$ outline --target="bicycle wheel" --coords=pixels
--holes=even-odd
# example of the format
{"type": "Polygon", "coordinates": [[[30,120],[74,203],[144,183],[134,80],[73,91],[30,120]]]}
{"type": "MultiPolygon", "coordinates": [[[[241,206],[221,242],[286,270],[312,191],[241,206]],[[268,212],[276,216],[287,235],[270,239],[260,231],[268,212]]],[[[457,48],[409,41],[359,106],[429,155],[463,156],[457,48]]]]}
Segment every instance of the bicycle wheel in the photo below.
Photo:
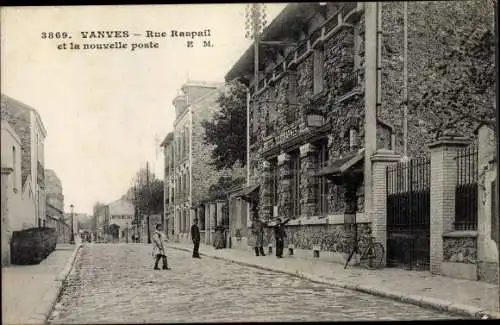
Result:
{"type": "Polygon", "coordinates": [[[377,269],[381,268],[383,264],[384,252],[384,248],[382,244],[378,243],[373,243],[372,247],[370,247],[371,254],[369,259],[370,259],[368,264],[371,269],[377,269]]]}

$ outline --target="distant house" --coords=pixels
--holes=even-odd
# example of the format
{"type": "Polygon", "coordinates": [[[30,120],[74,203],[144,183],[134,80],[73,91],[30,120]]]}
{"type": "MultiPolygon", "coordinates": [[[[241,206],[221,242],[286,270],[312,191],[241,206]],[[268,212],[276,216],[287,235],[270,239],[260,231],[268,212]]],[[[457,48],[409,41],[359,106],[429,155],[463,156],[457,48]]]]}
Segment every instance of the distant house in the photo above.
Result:
{"type": "Polygon", "coordinates": [[[134,217],[135,208],[133,203],[123,197],[106,205],[105,212],[105,219],[109,221],[109,232],[112,236],[114,241],[125,242],[132,242],[133,226],[132,222],[134,217]]]}

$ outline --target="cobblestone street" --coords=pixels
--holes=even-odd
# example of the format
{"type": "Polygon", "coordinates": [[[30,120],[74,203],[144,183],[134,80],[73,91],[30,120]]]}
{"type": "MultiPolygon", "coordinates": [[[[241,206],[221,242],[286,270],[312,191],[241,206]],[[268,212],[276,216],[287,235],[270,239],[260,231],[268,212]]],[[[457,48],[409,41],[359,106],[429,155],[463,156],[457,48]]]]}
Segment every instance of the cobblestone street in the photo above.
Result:
{"type": "Polygon", "coordinates": [[[76,323],[171,322],[273,321],[379,320],[449,319],[453,316],[353,291],[317,284],[291,276],[260,270],[210,258],[195,260],[186,251],[168,250],[170,271],[153,271],[152,266],[151,247],[139,244],[92,244],[83,247],[66,286],[50,318],[50,322],[62,324],[76,323]]]}

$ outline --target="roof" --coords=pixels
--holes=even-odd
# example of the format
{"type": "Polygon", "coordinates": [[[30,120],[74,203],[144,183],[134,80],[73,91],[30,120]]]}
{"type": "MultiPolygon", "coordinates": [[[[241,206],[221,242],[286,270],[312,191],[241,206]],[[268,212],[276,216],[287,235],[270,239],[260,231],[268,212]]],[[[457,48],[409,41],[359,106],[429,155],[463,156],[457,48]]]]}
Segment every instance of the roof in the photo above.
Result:
{"type": "MultiPolygon", "coordinates": [[[[286,6],[268,26],[262,31],[261,40],[266,41],[276,41],[291,33],[290,28],[291,22],[305,23],[317,9],[320,3],[291,3],[286,6]]],[[[252,43],[249,47],[224,77],[227,82],[247,74],[253,74],[254,54],[254,44],[252,43]]]]}
{"type": "Polygon", "coordinates": [[[238,192],[233,195],[236,197],[240,197],[245,200],[251,202],[257,199],[254,196],[259,193],[257,193],[258,188],[259,190],[260,184],[252,184],[254,185],[247,186],[242,189],[238,192]]]}
{"type": "Polygon", "coordinates": [[[344,157],[339,158],[335,160],[330,164],[319,171],[315,176],[327,176],[325,175],[334,176],[339,176],[345,173],[353,167],[359,162],[364,159],[364,148],[360,150],[349,154],[344,157]]]}
{"type": "Polygon", "coordinates": [[[1,101],[6,103],[6,105],[12,105],[19,109],[29,110],[33,112],[35,115],[39,123],[44,136],[46,137],[47,133],[47,131],[44,126],[43,121],[38,111],[30,106],[2,93],[1,96],[1,101]]]}
{"type": "Polygon", "coordinates": [[[161,142],[160,147],[164,147],[171,143],[174,139],[174,136],[173,132],[169,132],[166,136],[164,140],[161,142]]]}
{"type": "Polygon", "coordinates": [[[188,87],[196,87],[213,88],[217,88],[223,85],[225,83],[221,82],[207,81],[202,81],[188,80],[181,86],[181,90],[188,87]]]}

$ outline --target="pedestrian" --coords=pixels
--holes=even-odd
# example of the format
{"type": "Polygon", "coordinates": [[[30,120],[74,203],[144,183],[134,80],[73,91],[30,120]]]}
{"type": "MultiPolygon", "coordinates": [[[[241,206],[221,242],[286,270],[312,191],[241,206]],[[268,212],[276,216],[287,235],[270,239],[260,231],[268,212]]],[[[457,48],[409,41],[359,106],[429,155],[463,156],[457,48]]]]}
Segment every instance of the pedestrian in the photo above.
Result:
{"type": "Polygon", "coordinates": [[[259,220],[256,221],[256,226],[254,232],[256,239],[254,249],[257,257],[258,256],[265,256],[264,250],[263,248],[264,234],[263,223],[259,220]]]}
{"type": "Polygon", "coordinates": [[[200,237],[200,233],[198,225],[198,220],[194,218],[194,222],[191,228],[191,237],[194,245],[192,258],[201,258],[199,254],[199,248],[201,239],[200,237]]]}
{"type": "Polygon", "coordinates": [[[287,236],[285,230],[285,226],[284,226],[289,220],[284,221],[286,222],[282,222],[281,218],[277,218],[277,223],[274,228],[275,233],[276,247],[276,254],[277,258],[283,258],[284,238],[288,237],[287,236]]]}
{"type": "Polygon", "coordinates": [[[161,224],[157,224],[156,229],[152,237],[153,243],[153,257],[155,257],[155,263],[154,268],[155,270],[159,270],[158,264],[159,264],[160,259],[162,259],[162,267],[165,271],[170,269],[168,266],[166,253],[164,248],[165,236],[161,230],[161,224]]]}

